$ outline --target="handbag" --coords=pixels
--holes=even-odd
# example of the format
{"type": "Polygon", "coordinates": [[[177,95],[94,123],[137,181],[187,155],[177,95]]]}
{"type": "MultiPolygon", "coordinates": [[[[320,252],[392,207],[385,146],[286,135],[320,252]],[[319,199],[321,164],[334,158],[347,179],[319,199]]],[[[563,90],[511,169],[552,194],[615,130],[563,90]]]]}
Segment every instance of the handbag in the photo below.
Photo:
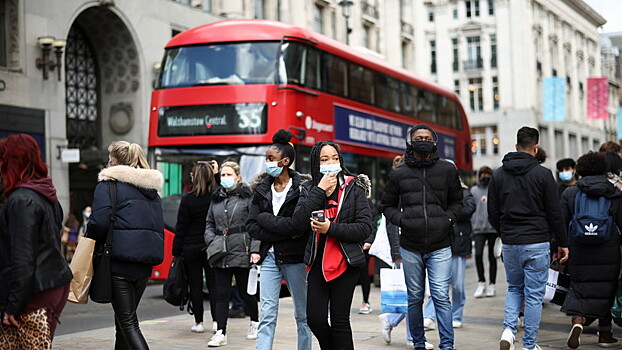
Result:
{"type": "Polygon", "coordinates": [[[181,257],[174,257],[169,270],[169,274],[163,286],[163,295],[165,300],[170,304],[174,306],[179,306],[180,310],[183,310],[187,303],[187,309],[189,314],[193,314],[193,308],[189,293],[189,286],[187,280],[187,274],[181,257]]]}
{"type": "Polygon", "coordinates": [[[81,237],[79,241],[71,262],[70,266],[73,276],[70,285],[70,289],[68,297],[69,302],[80,304],[86,304],[88,300],[88,296],[90,287],[94,272],[93,269],[93,255],[95,244],[95,240],[85,237],[81,237]]]}
{"type": "Polygon", "coordinates": [[[51,333],[48,321],[48,312],[45,308],[41,308],[34,311],[20,315],[18,321],[21,327],[7,326],[0,322],[0,349],[11,350],[48,350],[52,349],[51,333]]]}
{"type": "Polygon", "coordinates": [[[408,300],[406,284],[403,270],[397,268],[393,269],[387,268],[380,269],[381,293],[381,312],[386,313],[408,313],[408,300]]]}
{"type": "Polygon", "coordinates": [[[208,261],[210,265],[214,265],[220,260],[229,254],[228,246],[227,241],[227,234],[223,235],[216,235],[208,247],[206,252],[208,261]]]}
{"type": "Polygon", "coordinates": [[[564,302],[570,286],[570,278],[569,274],[563,271],[563,265],[557,263],[554,260],[548,271],[548,277],[546,285],[545,294],[543,300],[544,303],[551,303],[562,306],[564,302]]]}
{"type": "Polygon", "coordinates": [[[111,203],[111,216],[105,244],[94,253],[93,262],[94,275],[92,279],[89,294],[91,300],[98,303],[110,303],[112,300],[112,285],[111,262],[112,233],[116,220],[116,211],[117,207],[116,198],[116,183],[113,181],[109,181],[109,188],[111,203]]]}

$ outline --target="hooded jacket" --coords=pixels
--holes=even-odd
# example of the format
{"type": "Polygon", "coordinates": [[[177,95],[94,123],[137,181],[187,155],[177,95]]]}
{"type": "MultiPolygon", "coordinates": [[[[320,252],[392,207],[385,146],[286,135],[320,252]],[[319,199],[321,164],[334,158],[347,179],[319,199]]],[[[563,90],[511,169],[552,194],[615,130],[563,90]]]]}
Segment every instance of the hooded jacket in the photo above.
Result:
{"type": "Polygon", "coordinates": [[[227,240],[229,254],[214,264],[213,267],[224,268],[240,267],[245,268],[249,268],[249,257],[251,253],[259,253],[260,241],[250,238],[246,225],[248,218],[249,209],[252,197],[252,193],[246,184],[241,184],[230,191],[226,191],[223,187],[219,186],[212,194],[212,202],[208,211],[207,220],[204,239],[207,246],[212,243],[216,235],[223,235],[226,229],[228,237],[227,240]]]}
{"type": "MultiPolygon", "coordinates": [[[[338,216],[337,222],[331,222],[327,235],[337,239],[348,265],[354,267],[361,267],[365,265],[366,260],[362,247],[364,240],[372,234],[371,212],[366,196],[371,192],[371,183],[366,175],[359,175],[356,179],[348,184],[344,190],[343,201],[338,216]]],[[[300,190],[300,197],[292,218],[293,226],[303,228],[309,236],[305,250],[304,261],[306,265],[311,266],[319,254],[324,254],[317,251],[318,233],[311,231],[310,223],[311,211],[325,209],[327,201],[326,192],[310,180],[303,183],[300,190]]],[[[338,182],[343,185],[343,177],[338,182]]]]}
{"type": "MultiPolygon", "coordinates": [[[[562,311],[572,315],[580,315],[589,317],[602,318],[609,314],[618,284],[618,276],[620,268],[620,234],[612,234],[611,239],[603,244],[595,245],[585,245],[569,240],[569,265],[571,284],[562,308],[562,311]]],[[[587,176],[580,179],[576,186],[569,187],[563,194],[561,204],[564,223],[568,226],[574,214],[576,194],[580,191],[592,197],[604,197],[611,200],[611,212],[618,227],[622,227],[622,192],[619,191],[608,181],[606,175],[600,176],[587,176]]]]}
{"type": "Polygon", "coordinates": [[[303,181],[311,179],[309,175],[302,175],[291,169],[287,169],[293,182],[277,215],[273,215],[272,196],[272,191],[271,187],[274,182],[275,178],[265,173],[258,175],[251,185],[254,192],[247,223],[247,227],[252,238],[261,241],[259,252],[262,262],[269,250],[273,246],[276,264],[286,264],[303,263],[304,253],[308,237],[307,231],[293,225],[291,217],[297,205],[300,194],[300,186],[303,181]]]}
{"type": "Polygon", "coordinates": [[[5,204],[0,212],[0,306],[6,306],[5,312],[14,315],[22,314],[28,302],[34,294],[68,284],[72,278],[72,274],[61,251],[60,236],[63,217],[63,211],[56,197],[56,192],[49,178],[28,181],[20,185],[10,193],[5,204]]]}
{"type": "Polygon", "coordinates": [[[113,273],[142,278],[150,276],[152,268],[163,260],[164,245],[163,240],[163,213],[161,199],[158,193],[163,184],[163,176],[158,170],[135,168],[123,165],[109,167],[102,170],[97,178],[99,182],[95,190],[91,216],[87,228],[86,236],[96,240],[98,246],[105,243],[110,223],[112,207],[111,203],[109,181],[116,181],[116,218],[112,232],[111,269],[113,273]]]}
{"type": "MultiPolygon", "coordinates": [[[[473,234],[488,234],[492,233],[496,234],[496,230],[490,223],[488,219],[488,211],[487,207],[489,186],[482,183],[478,179],[478,184],[470,188],[470,192],[475,200],[476,207],[471,219],[473,234]]],[[[476,177],[479,179],[479,172],[476,177]]]]}
{"type": "Polygon", "coordinates": [[[454,227],[454,235],[452,245],[452,256],[462,256],[464,257],[470,255],[472,250],[472,232],[471,219],[476,207],[475,201],[468,188],[463,188],[463,198],[462,203],[463,205],[454,227]]]}
{"type": "Polygon", "coordinates": [[[488,211],[489,221],[499,234],[504,244],[515,245],[522,245],[549,242],[553,233],[556,238],[560,247],[567,247],[566,229],[561,218],[561,208],[555,180],[550,171],[541,166],[535,158],[526,152],[510,152],[503,158],[503,166],[494,171],[488,190],[488,211]]]}
{"type": "Polygon", "coordinates": [[[394,168],[389,174],[389,178],[382,199],[381,208],[388,221],[401,228],[400,245],[405,249],[425,254],[444,248],[450,247],[453,228],[462,208],[462,189],[456,167],[448,161],[440,160],[436,152],[430,159],[419,161],[409,161],[394,168]]]}

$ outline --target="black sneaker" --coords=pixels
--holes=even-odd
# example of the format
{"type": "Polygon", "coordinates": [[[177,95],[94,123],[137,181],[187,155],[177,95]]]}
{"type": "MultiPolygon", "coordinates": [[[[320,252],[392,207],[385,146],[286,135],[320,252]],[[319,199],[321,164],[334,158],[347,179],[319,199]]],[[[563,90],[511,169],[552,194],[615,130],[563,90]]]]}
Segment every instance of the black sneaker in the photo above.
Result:
{"type": "Polygon", "coordinates": [[[235,309],[231,309],[230,308],[228,317],[231,318],[245,318],[246,316],[244,308],[242,307],[243,308],[235,309]]]}

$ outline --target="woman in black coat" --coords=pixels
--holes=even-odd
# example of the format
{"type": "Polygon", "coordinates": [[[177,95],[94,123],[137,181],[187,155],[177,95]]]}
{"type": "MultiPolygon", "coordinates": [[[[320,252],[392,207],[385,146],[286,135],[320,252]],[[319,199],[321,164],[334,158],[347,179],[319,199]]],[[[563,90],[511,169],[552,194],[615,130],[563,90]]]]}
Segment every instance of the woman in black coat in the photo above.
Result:
{"type": "Polygon", "coordinates": [[[60,235],[63,217],[63,213],[51,179],[47,177],[48,173],[47,165],[43,161],[37,142],[31,136],[23,134],[9,136],[0,141],[0,172],[7,200],[0,211],[0,309],[4,326],[19,326],[19,316],[46,307],[50,332],[53,339],[57,323],[66,303],[72,274],[61,251],[60,235]]]}
{"type": "MultiPolygon", "coordinates": [[[[615,346],[618,340],[612,337],[612,316],[610,310],[616,293],[620,264],[620,237],[615,227],[609,240],[598,244],[585,244],[578,241],[572,234],[573,229],[569,229],[569,268],[571,284],[566,298],[561,310],[572,316],[572,327],[567,342],[568,347],[573,349],[579,347],[582,330],[587,318],[599,318],[598,332],[599,336],[598,341],[599,345],[605,347],[615,346]]],[[[576,186],[569,187],[562,195],[562,214],[567,227],[573,218],[577,196],[580,191],[590,197],[604,197],[611,202],[610,212],[614,219],[617,227],[622,227],[622,193],[615,188],[608,180],[606,174],[607,170],[604,155],[600,153],[589,152],[578,159],[576,170],[581,177],[576,186]]]]}
{"type": "Polygon", "coordinates": [[[192,186],[191,190],[182,197],[178,213],[172,255],[178,257],[183,257],[183,262],[186,272],[190,293],[190,298],[193,308],[195,324],[191,329],[192,333],[204,333],[203,319],[204,315],[203,298],[203,273],[205,272],[206,280],[210,295],[210,310],[213,323],[212,330],[216,332],[216,298],[215,277],[213,269],[208,265],[204,235],[207,215],[211,200],[211,194],[216,185],[213,167],[209,162],[200,161],[195,164],[190,173],[192,186]]]}
{"type": "Polygon", "coordinates": [[[158,191],[163,187],[163,176],[159,171],[150,169],[141,147],[137,144],[124,141],[116,141],[109,146],[109,166],[100,172],[94,194],[93,209],[87,228],[86,237],[96,240],[98,245],[105,243],[110,226],[113,222],[111,257],[112,287],[112,306],[114,310],[116,331],[115,349],[124,349],[142,350],[150,349],[140,330],[136,311],[148,282],[153,267],[162,261],[164,248],[163,237],[164,233],[162,204],[158,191]],[[111,203],[109,183],[114,181],[116,185],[116,203],[111,203]],[[115,221],[112,220],[112,205],[116,206],[115,221]]]}
{"type": "Polygon", "coordinates": [[[292,219],[295,227],[303,227],[311,231],[305,252],[305,263],[309,266],[308,279],[308,299],[314,302],[307,305],[308,324],[323,350],[339,349],[346,350],[354,348],[349,316],[354,290],[359,277],[361,268],[365,265],[365,256],[362,248],[364,240],[372,233],[371,214],[367,198],[371,191],[369,179],[365,175],[353,176],[344,167],[343,158],[338,146],[331,141],[317,142],[311,150],[311,167],[312,180],[305,182],[302,186],[300,198],[292,219]],[[318,220],[319,216],[311,214],[317,211],[324,217],[323,221],[318,220]]]}

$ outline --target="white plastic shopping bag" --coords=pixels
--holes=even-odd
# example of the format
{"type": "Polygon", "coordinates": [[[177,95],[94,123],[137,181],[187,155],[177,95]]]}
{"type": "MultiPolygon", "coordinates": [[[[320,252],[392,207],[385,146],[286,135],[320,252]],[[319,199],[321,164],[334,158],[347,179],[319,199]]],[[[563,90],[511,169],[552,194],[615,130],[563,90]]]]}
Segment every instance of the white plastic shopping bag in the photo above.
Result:
{"type": "Polygon", "coordinates": [[[378,227],[375,239],[369,251],[369,254],[375,256],[383,261],[388,265],[392,265],[393,261],[391,256],[390,245],[388,238],[386,227],[386,219],[384,215],[381,216],[381,221],[378,227]]]}
{"type": "Polygon", "coordinates": [[[407,292],[403,269],[394,269],[384,268],[380,269],[381,289],[381,312],[396,313],[408,313],[408,305],[407,292]]]}

